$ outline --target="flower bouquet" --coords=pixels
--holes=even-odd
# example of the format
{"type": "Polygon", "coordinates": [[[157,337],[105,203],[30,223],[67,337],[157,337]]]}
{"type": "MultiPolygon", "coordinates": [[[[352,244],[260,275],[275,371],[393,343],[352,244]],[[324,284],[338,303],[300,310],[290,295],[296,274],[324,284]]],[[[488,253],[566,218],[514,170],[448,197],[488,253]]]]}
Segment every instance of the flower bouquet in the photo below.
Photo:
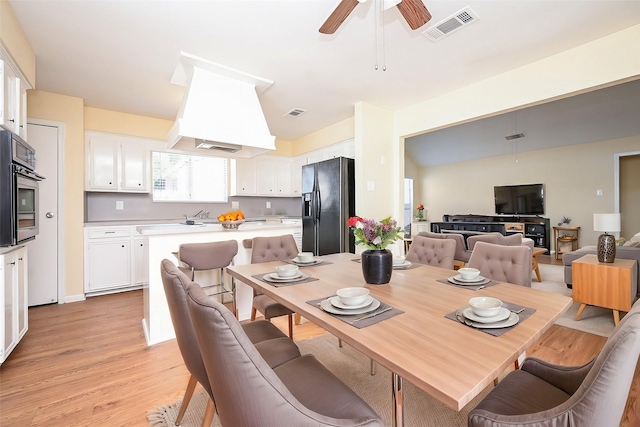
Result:
{"type": "Polygon", "coordinates": [[[423,204],[418,204],[417,209],[416,219],[419,221],[423,221],[425,220],[424,215],[424,208],[423,204]]]}
{"type": "Polygon", "coordinates": [[[351,217],[348,223],[353,230],[356,244],[362,244],[370,248],[361,253],[361,260],[363,275],[366,283],[373,284],[384,284],[389,283],[391,277],[393,264],[393,255],[389,250],[385,249],[388,245],[397,240],[403,239],[404,233],[402,228],[398,227],[396,221],[388,217],[380,221],[356,217],[351,217]]]}

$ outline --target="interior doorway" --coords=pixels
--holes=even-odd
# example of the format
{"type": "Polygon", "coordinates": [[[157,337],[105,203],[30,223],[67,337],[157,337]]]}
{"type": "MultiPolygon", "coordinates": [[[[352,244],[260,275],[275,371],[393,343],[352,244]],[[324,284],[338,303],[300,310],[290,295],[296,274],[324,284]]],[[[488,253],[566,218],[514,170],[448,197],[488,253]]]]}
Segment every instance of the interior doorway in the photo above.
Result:
{"type": "Polygon", "coordinates": [[[621,229],[620,236],[628,239],[640,231],[640,151],[638,152],[621,153],[616,155],[615,196],[616,212],[621,213],[621,229]]]}
{"type": "Polygon", "coordinates": [[[404,206],[403,217],[405,226],[404,227],[405,233],[407,236],[411,236],[411,226],[413,214],[412,210],[413,202],[413,178],[404,178],[404,206]]]}

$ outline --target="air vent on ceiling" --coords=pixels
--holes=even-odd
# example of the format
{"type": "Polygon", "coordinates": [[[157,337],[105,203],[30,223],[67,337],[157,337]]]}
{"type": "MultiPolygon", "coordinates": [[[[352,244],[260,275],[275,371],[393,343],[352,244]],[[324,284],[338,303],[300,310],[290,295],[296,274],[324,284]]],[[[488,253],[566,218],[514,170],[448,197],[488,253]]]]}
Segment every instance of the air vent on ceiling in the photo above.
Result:
{"type": "Polygon", "coordinates": [[[515,134],[509,135],[504,138],[507,140],[511,140],[515,139],[524,138],[525,136],[525,134],[523,133],[519,133],[515,134]]]}
{"type": "Polygon", "coordinates": [[[465,8],[449,17],[430,27],[425,30],[421,34],[433,41],[437,41],[465,26],[467,26],[480,19],[478,15],[468,7],[465,8]]]}
{"type": "Polygon", "coordinates": [[[296,108],[294,108],[283,115],[283,116],[287,116],[296,117],[302,114],[307,112],[307,110],[296,108]]]}

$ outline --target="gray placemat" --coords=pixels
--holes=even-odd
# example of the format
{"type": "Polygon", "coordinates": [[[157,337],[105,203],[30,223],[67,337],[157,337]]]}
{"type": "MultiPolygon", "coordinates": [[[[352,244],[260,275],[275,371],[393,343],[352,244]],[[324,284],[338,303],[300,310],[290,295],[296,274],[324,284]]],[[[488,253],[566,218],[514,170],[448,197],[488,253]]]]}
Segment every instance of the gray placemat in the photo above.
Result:
{"type": "MultiPolygon", "coordinates": [[[[403,267],[399,268],[397,267],[393,267],[393,270],[407,270],[420,267],[422,264],[417,263],[413,262],[409,267],[403,267]]],[[[353,258],[352,261],[359,263],[361,263],[361,258],[353,258]]]]}
{"type": "Polygon", "coordinates": [[[480,328],[469,326],[462,322],[457,317],[458,309],[444,316],[452,321],[453,320],[459,323],[463,326],[469,327],[497,337],[516,327],[536,312],[536,309],[526,307],[511,303],[503,302],[502,306],[513,312],[518,312],[519,320],[515,325],[503,328],[480,328]]]}
{"type": "Polygon", "coordinates": [[[282,287],[300,284],[302,283],[306,283],[318,280],[317,278],[302,274],[307,277],[305,277],[301,280],[296,281],[292,282],[277,283],[268,281],[263,279],[264,275],[270,273],[266,273],[262,274],[253,275],[252,277],[275,287],[282,287]]]}
{"type": "MultiPolygon", "coordinates": [[[[351,325],[360,329],[377,323],[403,313],[403,311],[393,307],[381,301],[380,306],[370,313],[365,313],[357,315],[339,315],[327,312],[326,313],[351,325]],[[374,315],[369,317],[358,320],[359,316],[374,315]]],[[[327,297],[317,299],[306,302],[322,311],[320,304],[323,300],[336,296],[335,294],[327,297]]]]}
{"type": "Polygon", "coordinates": [[[500,282],[492,280],[484,284],[479,285],[475,286],[471,285],[461,285],[449,282],[448,279],[444,278],[446,279],[437,279],[438,282],[443,283],[448,285],[471,290],[478,290],[499,284],[500,282]]]}
{"type": "Polygon", "coordinates": [[[303,268],[320,266],[332,264],[334,263],[326,261],[325,260],[321,260],[321,262],[312,264],[303,264],[292,262],[294,261],[290,259],[288,260],[283,260],[283,262],[294,265],[296,265],[300,268],[303,268]]]}

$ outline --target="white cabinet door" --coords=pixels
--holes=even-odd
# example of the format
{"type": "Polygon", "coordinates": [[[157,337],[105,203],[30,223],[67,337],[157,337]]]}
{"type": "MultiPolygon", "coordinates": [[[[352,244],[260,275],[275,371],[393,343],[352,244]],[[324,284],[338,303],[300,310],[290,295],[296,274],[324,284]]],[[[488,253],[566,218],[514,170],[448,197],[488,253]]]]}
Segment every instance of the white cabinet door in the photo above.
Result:
{"type": "Polygon", "coordinates": [[[258,195],[265,196],[272,196],[276,195],[275,186],[275,178],[276,178],[274,165],[274,161],[269,158],[258,158],[256,162],[257,190],[258,195]]]}
{"type": "Polygon", "coordinates": [[[122,175],[121,178],[121,190],[129,192],[149,192],[149,160],[150,152],[147,145],[143,143],[122,142],[120,146],[122,175]]]}
{"type": "Polygon", "coordinates": [[[89,241],[88,248],[88,265],[89,276],[86,285],[85,292],[94,292],[114,288],[131,286],[131,254],[130,239],[103,239],[99,240],[89,241]]]}
{"type": "Polygon", "coordinates": [[[4,308],[0,321],[0,364],[4,361],[15,347],[26,332],[28,327],[27,294],[27,254],[26,247],[18,247],[17,249],[0,256],[0,307],[4,308]]]}
{"type": "Polygon", "coordinates": [[[15,295],[14,278],[16,267],[15,256],[11,254],[5,254],[2,258],[3,275],[1,280],[3,281],[2,304],[3,309],[2,324],[2,349],[1,347],[2,356],[0,360],[4,361],[14,346],[17,340],[15,317],[15,308],[14,299],[15,295]]]}
{"type": "Polygon", "coordinates": [[[252,158],[248,159],[242,159],[231,159],[230,176],[230,196],[243,195],[257,195],[256,182],[256,160],[252,158]]]}
{"type": "Polygon", "coordinates": [[[27,250],[25,246],[15,251],[16,265],[15,290],[17,295],[15,299],[17,303],[16,309],[17,319],[17,340],[19,341],[25,334],[28,328],[28,298],[27,273],[28,269],[27,258],[27,250]]]}
{"type": "Polygon", "coordinates": [[[275,177],[275,195],[285,197],[291,196],[293,192],[292,189],[292,161],[289,159],[279,159],[274,161],[273,165],[275,169],[274,171],[275,177]]]}
{"type": "Polygon", "coordinates": [[[4,71],[4,121],[3,126],[7,129],[15,133],[19,133],[19,116],[21,112],[20,105],[20,80],[13,72],[10,67],[5,66],[4,71]]]}
{"type": "Polygon", "coordinates": [[[98,135],[94,135],[89,138],[87,153],[88,158],[87,165],[88,180],[86,184],[87,190],[102,191],[116,191],[118,187],[117,178],[118,144],[111,139],[98,135]]]}
{"type": "Polygon", "coordinates": [[[19,126],[19,131],[18,133],[21,138],[26,141],[27,139],[27,88],[24,81],[20,80],[20,103],[19,126]]]}
{"type": "Polygon", "coordinates": [[[292,159],[291,168],[291,194],[297,196],[301,195],[302,175],[302,169],[303,165],[306,165],[306,158],[299,157],[292,159]]]}
{"type": "Polygon", "coordinates": [[[133,241],[133,256],[134,260],[133,264],[134,270],[134,283],[137,285],[141,285],[148,284],[149,280],[148,254],[147,245],[148,239],[141,236],[139,237],[135,237],[133,241]]]}

